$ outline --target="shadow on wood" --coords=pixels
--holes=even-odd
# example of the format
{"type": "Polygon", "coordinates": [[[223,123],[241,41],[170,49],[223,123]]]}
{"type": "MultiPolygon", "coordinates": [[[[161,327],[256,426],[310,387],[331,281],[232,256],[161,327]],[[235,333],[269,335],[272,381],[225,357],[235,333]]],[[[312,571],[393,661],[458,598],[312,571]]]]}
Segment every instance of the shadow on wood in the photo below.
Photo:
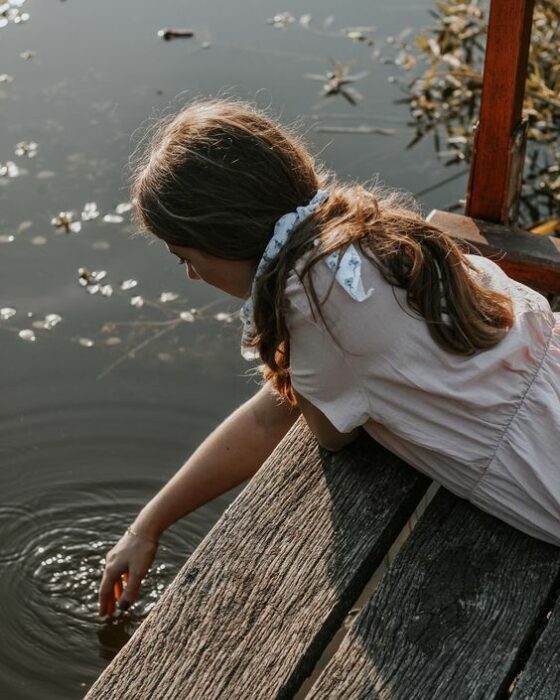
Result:
{"type": "MultiPolygon", "coordinates": [[[[536,635],[546,623],[546,615],[557,596],[560,579],[560,548],[524,535],[441,488],[384,575],[378,588],[354,622],[340,647],[305,700],[376,699],[407,700],[465,700],[507,697],[507,692],[532,650],[536,635]]],[[[549,674],[548,667],[538,662],[532,679],[542,687],[559,688],[541,678],[549,674]]],[[[528,694],[518,698],[556,699],[558,694],[528,694]]],[[[557,642],[545,653],[550,661],[557,650],[557,642]]],[[[559,671],[551,674],[558,681],[559,671]]]]}

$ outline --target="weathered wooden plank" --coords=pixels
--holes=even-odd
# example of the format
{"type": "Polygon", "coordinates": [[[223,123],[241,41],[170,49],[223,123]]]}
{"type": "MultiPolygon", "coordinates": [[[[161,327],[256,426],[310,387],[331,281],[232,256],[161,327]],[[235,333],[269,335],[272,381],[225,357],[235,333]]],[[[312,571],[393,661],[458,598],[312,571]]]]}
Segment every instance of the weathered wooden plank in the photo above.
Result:
{"type": "Polygon", "coordinates": [[[382,579],[380,585],[352,625],[347,636],[305,700],[376,699],[407,700],[477,700],[504,697],[531,640],[533,632],[544,615],[550,593],[558,581],[560,565],[560,548],[525,535],[444,490],[440,489],[382,579]]]}
{"type": "Polygon", "coordinates": [[[301,418],[192,555],[148,617],[86,695],[87,700],[130,700],[240,698],[244,700],[291,697],[310,671],[428,487],[430,481],[406,465],[365,435],[337,454],[321,450],[301,418]]]}
{"type": "Polygon", "coordinates": [[[560,606],[558,596],[559,592],[557,588],[553,593],[549,604],[552,609],[547,614],[542,622],[542,628],[537,631],[538,638],[526,665],[522,668],[518,677],[515,681],[514,691],[511,696],[511,700],[558,700],[560,693],[560,606]]]}
{"type": "Polygon", "coordinates": [[[488,25],[480,116],[475,132],[475,138],[469,176],[466,211],[469,216],[510,225],[516,221],[524,158],[526,131],[521,118],[529,51],[534,0],[491,0],[488,25]]]}
{"type": "Polygon", "coordinates": [[[476,253],[475,247],[484,255],[493,259],[511,277],[544,293],[560,294],[560,238],[552,236],[542,236],[533,234],[516,227],[509,227],[439,210],[432,210],[427,219],[452,237],[465,242],[476,253]]]}

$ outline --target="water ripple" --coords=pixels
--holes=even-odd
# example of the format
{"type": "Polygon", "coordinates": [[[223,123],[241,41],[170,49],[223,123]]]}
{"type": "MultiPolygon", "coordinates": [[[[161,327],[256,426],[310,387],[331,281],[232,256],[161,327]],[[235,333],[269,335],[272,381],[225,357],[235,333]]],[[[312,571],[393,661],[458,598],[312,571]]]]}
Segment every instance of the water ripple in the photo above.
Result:
{"type": "MultiPolygon", "coordinates": [[[[25,687],[26,697],[76,698],[90,685],[154,606],[159,597],[220,514],[216,503],[190,514],[163,534],[153,565],[143,582],[139,598],[129,611],[104,622],[97,617],[97,597],[106,553],[113,547],[145,503],[154,495],[187,455],[183,412],[174,406],[116,404],[103,406],[95,400],[92,404],[78,403],[63,410],[56,406],[43,405],[26,414],[24,421],[16,416],[0,416],[0,435],[3,447],[0,513],[0,602],[0,628],[6,641],[0,657],[1,697],[19,697],[17,689],[25,687]]],[[[194,433],[209,419],[201,413],[193,419],[194,433]]]]}

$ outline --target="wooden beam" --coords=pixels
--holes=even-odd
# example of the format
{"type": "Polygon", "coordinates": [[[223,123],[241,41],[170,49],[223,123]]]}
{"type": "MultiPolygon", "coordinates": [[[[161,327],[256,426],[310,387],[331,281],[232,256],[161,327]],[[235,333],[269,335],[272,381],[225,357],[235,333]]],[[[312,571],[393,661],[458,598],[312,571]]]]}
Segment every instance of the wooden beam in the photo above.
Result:
{"type": "Polygon", "coordinates": [[[515,223],[518,215],[518,203],[523,171],[527,123],[522,120],[522,109],[529,51],[534,0],[491,0],[484,70],[480,116],[475,132],[466,203],[466,214],[471,217],[506,224],[515,223]]]}
{"type": "Polygon", "coordinates": [[[491,258],[512,278],[537,290],[544,294],[560,294],[560,237],[536,235],[514,226],[506,226],[434,209],[427,218],[433,224],[458,241],[465,242],[471,251],[491,258]]]}
{"type": "Polygon", "coordinates": [[[405,464],[365,434],[354,443],[334,454],[321,449],[301,417],[192,555],[140,627],[88,692],[85,700],[196,700],[222,697],[252,700],[291,698],[304,681],[424,495],[431,481],[405,464]]]}

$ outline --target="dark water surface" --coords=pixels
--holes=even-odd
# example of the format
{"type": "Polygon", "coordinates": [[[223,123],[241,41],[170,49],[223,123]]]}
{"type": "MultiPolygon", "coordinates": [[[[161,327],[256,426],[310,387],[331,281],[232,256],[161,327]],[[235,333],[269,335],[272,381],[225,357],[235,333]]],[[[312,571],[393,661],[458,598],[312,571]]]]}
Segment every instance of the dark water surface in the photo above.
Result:
{"type": "MultiPolygon", "coordinates": [[[[11,160],[21,169],[17,177],[0,177],[0,309],[15,308],[15,316],[0,321],[0,699],[80,699],[114,653],[123,645],[183,563],[240,489],[230,493],[185,518],[164,534],[156,565],[145,582],[141,599],[128,618],[108,625],[96,619],[96,599],[103,557],[143,505],[163,485],[214,426],[257,389],[239,353],[239,326],[214,315],[235,311],[240,303],[199,282],[185,282],[184,273],[159,244],[135,237],[126,211],[120,224],[101,220],[127,200],[125,163],[138,138],[137,130],[163,111],[173,109],[194,94],[214,95],[222,88],[271,108],[287,123],[302,115],[310,145],[342,177],[365,180],[380,172],[385,183],[417,192],[456,172],[442,167],[427,142],[409,152],[403,149],[410,137],[406,106],[393,104],[402,94],[388,79],[397,69],[371,60],[371,48],[340,35],[341,27],[376,25],[376,46],[385,49],[385,36],[429,23],[429,1],[356,2],[345,8],[338,2],[316,0],[289,9],[267,1],[139,2],[28,0],[21,9],[30,13],[29,21],[0,27],[0,72],[14,78],[0,83],[0,165],[11,160]],[[356,87],[365,97],[356,108],[337,96],[323,101],[320,83],[304,78],[304,73],[324,73],[331,68],[327,57],[355,62],[352,72],[371,71],[356,87]],[[96,202],[101,216],[83,223],[81,232],[65,234],[50,224],[59,211],[81,212],[86,202],[96,202]],[[396,129],[394,137],[315,133],[318,114],[322,123],[341,126],[367,124],[396,129]],[[113,286],[113,295],[89,294],[78,282],[78,268],[108,272],[102,283],[113,286]],[[317,34],[293,23],[284,30],[267,25],[267,19],[288,9],[297,17],[310,12],[317,34]],[[197,38],[164,43],[156,34],[165,25],[194,28],[197,38]],[[22,141],[39,144],[34,158],[14,156],[15,145],[22,141]],[[52,330],[39,327],[49,313],[63,318],[52,330]],[[180,312],[202,308],[195,322],[180,320],[180,312]],[[131,278],[139,282],[134,289],[120,290],[120,282],[131,278]],[[145,298],[142,309],[129,304],[133,295],[145,298]],[[35,333],[35,342],[19,338],[23,329],[35,333]],[[162,291],[180,295],[172,301],[160,301],[162,291]],[[329,15],[335,16],[325,32],[322,24],[329,15]],[[26,50],[37,52],[27,60],[19,55],[26,50]]],[[[425,209],[448,204],[465,190],[462,178],[422,199],[425,209]]]]}

